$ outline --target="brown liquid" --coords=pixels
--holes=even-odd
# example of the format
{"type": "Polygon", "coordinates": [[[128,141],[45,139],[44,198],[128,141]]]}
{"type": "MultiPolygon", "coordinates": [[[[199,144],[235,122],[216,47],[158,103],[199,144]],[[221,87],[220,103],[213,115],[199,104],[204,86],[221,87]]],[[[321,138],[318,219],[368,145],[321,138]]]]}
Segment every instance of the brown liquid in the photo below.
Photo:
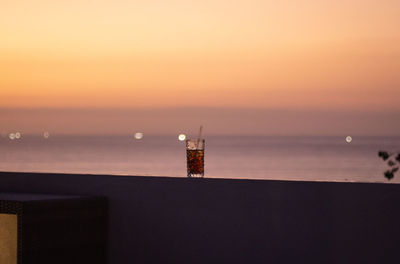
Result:
{"type": "Polygon", "coordinates": [[[187,168],[188,176],[199,174],[204,175],[204,150],[187,150],[187,168]]]}

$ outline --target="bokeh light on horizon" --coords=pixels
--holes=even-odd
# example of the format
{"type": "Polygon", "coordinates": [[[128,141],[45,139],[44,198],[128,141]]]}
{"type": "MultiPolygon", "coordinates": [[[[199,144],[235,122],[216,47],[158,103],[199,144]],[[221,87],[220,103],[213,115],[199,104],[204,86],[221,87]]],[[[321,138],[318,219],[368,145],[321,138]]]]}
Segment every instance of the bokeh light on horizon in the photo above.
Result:
{"type": "Polygon", "coordinates": [[[184,134],[179,134],[178,136],[178,140],[181,141],[185,141],[186,139],[186,135],[184,134]]]}
{"type": "Polygon", "coordinates": [[[10,133],[9,135],[9,139],[14,140],[15,138],[15,133],[10,133]]]}
{"type": "Polygon", "coordinates": [[[50,133],[47,131],[46,130],[43,134],[44,139],[48,139],[50,137],[50,133]]]}
{"type": "Polygon", "coordinates": [[[134,139],[141,140],[143,138],[144,134],[141,132],[137,132],[138,133],[135,133],[134,137],[136,138],[134,139]]]}
{"type": "Polygon", "coordinates": [[[11,140],[17,139],[15,140],[21,139],[22,135],[20,132],[12,132],[8,134],[8,138],[11,140]]]}

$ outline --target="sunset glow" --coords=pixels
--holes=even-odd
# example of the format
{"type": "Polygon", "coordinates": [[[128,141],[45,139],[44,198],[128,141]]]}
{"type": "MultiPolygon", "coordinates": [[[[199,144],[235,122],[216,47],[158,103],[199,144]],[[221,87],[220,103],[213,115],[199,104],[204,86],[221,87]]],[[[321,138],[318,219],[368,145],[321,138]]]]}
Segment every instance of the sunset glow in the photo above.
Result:
{"type": "Polygon", "coordinates": [[[294,1],[146,1],[59,1],[39,0],[35,1],[6,1],[1,4],[0,27],[0,119],[4,131],[42,132],[107,133],[136,131],[177,133],[191,126],[198,127],[199,121],[192,118],[193,114],[202,113],[198,118],[214,133],[293,133],[301,131],[305,133],[395,133],[399,132],[400,92],[400,2],[391,0],[381,1],[322,1],[318,0],[294,1]],[[159,108],[161,115],[151,114],[159,108]],[[253,109],[252,115],[244,109],[253,109]]]}
{"type": "Polygon", "coordinates": [[[400,1],[394,1],[282,1],[200,1],[57,1],[8,1],[2,4],[0,31],[2,38],[0,45],[0,105],[8,107],[93,107],[182,106],[193,105],[202,106],[304,108],[332,108],[341,107],[353,109],[372,108],[399,109],[398,99],[400,80],[400,1]]]}

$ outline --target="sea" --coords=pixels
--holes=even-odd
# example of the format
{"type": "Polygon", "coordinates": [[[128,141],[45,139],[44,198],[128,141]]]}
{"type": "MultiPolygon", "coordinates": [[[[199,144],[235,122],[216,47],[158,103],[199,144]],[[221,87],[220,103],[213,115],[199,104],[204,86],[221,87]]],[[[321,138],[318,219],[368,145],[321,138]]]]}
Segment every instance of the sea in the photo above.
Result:
{"type": "MultiPolygon", "coordinates": [[[[400,137],[388,136],[333,136],[239,136],[205,135],[205,178],[264,179],[287,180],[400,183],[400,170],[390,182],[384,176],[385,171],[398,165],[390,166],[378,156],[378,151],[383,150],[393,153],[400,151],[400,137]]],[[[177,135],[145,135],[140,140],[131,135],[64,135],[50,134],[47,138],[42,135],[28,135],[22,134],[19,139],[10,139],[8,135],[0,136],[0,171],[70,173],[154,176],[177,177],[187,177],[185,142],[179,141],[177,135]]]]}

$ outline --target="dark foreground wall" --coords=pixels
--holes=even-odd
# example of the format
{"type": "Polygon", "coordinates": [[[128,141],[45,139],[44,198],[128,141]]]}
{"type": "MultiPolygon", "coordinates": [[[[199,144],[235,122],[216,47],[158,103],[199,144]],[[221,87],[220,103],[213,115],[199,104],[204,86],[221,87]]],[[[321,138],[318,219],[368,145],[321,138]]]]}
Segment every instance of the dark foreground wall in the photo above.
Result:
{"type": "Polygon", "coordinates": [[[62,194],[103,195],[109,198],[109,264],[132,263],[346,263],[400,263],[400,185],[383,184],[309,182],[172,178],[87,175],[9,173],[0,173],[0,191],[62,194]]]}

